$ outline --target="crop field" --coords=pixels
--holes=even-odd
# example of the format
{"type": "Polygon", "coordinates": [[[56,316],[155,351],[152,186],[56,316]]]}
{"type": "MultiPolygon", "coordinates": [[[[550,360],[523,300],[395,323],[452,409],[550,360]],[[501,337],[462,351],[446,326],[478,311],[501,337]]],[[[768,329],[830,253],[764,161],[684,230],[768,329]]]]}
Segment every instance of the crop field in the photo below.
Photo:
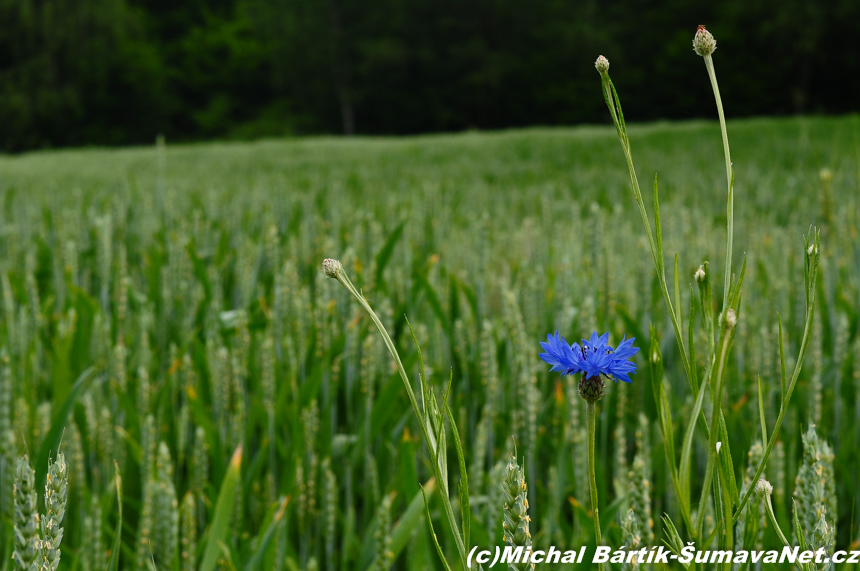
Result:
{"type": "MultiPolygon", "coordinates": [[[[687,352],[680,350],[615,129],[611,125],[401,138],[315,139],[39,152],[0,160],[0,571],[25,569],[37,550],[66,570],[442,570],[446,565],[462,569],[460,546],[490,548],[510,540],[512,512],[526,508],[525,531],[535,549],[595,547],[588,466],[587,403],[577,394],[578,375],[560,376],[538,357],[549,332],[573,341],[608,332],[611,345],[635,336],[633,383],[609,382],[596,408],[595,466],[602,542],[614,549],[696,540],[700,546],[782,550],[783,543],[767,512],[768,500],[787,542],[858,550],[860,455],[860,116],[728,121],[734,176],[734,275],[746,269],[731,324],[708,322],[723,306],[727,213],[726,171],[718,122],[631,125],[629,139],[652,231],[655,224],[652,184],[656,173],[666,277],[687,352]],[[335,258],[381,321],[399,355],[403,376],[369,314],[348,289],[322,272],[325,258],[335,258]],[[704,382],[711,370],[714,326],[731,332],[723,362],[721,417],[704,382]],[[766,450],[770,453],[761,476],[772,484],[772,497],[756,494],[738,509],[766,450]],[[705,262],[714,301],[699,294],[697,271],[705,262]],[[810,291],[815,304],[807,346],[802,348],[810,291]],[[784,393],[803,349],[805,355],[789,400],[784,393]],[[820,265],[809,289],[803,284],[813,259],[820,265]],[[688,382],[686,360],[702,388],[688,382]],[[713,455],[706,434],[720,442],[713,455]],[[404,378],[418,401],[414,411],[404,378]]],[[[612,569],[681,568],[642,562],[612,565],[612,569]]]]}

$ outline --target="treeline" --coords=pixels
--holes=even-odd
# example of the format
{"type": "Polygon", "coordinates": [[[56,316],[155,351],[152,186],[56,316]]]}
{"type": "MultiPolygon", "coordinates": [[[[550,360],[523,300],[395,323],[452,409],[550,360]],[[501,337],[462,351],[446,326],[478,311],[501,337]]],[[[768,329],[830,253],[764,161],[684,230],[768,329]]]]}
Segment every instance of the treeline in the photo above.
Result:
{"type": "Polygon", "coordinates": [[[832,113],[857,109],[860,69],[856,39],[860,30],[860,3],[855,0],[725,0],[705,6],[686,0],[667,0],[658,9],[645,0],[536,0],[527,3],[506,0],[145,0],[0,0],[0,150],[10,151],[70,145],[149,143],[161,132],[171,141],[207,138],[247,138],[312,133],[407,133],[603,121],[605,111],[593,62],[598,53],[606,55],[629,116],[636,119],[711,117],[714,108],[702,62],[690,49],[696,24],[707,24],[719,42],[715,62],[727,111],[734,117],[753,114],[832,113]]]}

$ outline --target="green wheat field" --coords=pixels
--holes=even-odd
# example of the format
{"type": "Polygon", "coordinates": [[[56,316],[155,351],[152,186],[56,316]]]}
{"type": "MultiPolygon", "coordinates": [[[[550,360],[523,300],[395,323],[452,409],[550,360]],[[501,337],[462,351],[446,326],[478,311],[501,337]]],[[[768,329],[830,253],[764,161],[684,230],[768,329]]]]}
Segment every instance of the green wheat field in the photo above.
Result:
{"type": "MultiPolygon", "coordinates": [[[[524,471],[531,540],[537,549],[595,547],[586,458],[586,409],[573,376],[561,377],[539,359],[540,343],[557,330],[571,342],[607,330],[614,345],[625,335],[637,337],[633,384],[610,383],[597,407],[596,472],[604,544],[614,547],[671,543],[664,513],[687,542],[684,515],[672,479],[653,386],[662,381],[671,418],[673,466],[679,458],[696,399],[687,380],[615,129],[605,125],[405,138],[314,139],[39,152],[0,160],[0,570],[403,570],[444,569],[433,534],[452,569],[462,568],[454,534],[467,534],[467,547],[503,545],[504,485],[511,452],[524,471]],[[451,532],[431,454],[393,359],[365,309],[320,266],[324,258],[336,258],[388,330],[422,408],[418,340],[427,385],[446,416],[445,486],[462,530],[451,532]],[[33,537],[56,561],[27,567],[33,537]],[[53,494],[66,498],[64,518],[44,500],[47,474],[53,494]],[[457,486],[468,472],[467,506],[457,486]],[[451,426],[456,426],[463,453],[459,459],[451,426]]],[[[860,444],[860,116],[728,121],[734,166],[734,271],[746,260],[742,301],[723,380],[722,486],[743,495],[763,455],[761,417],[773,432],[782,399],[778,315],[788,373],[794,369],[806,319],[804,267],[811,224],[820,229],[820,259],[810,340],[796,386],[762,476],[771,483],[774,515],[789,541],[858,550],[860,444]]],[[[631,125],[630,143],[653,226],[652,181],[658,175],[663,246],[671,292],[676,252],[683,336],[695,345],[695,368],[704,375],[708,345],[694,273],[709,260],[716,305],[721,303],[726,235],[726,174],[718,122],[631,125]]],[[[783,549],[762,501],[753,495],[733,533],[734,549],[783,549]]],[[[689,455],[693,519],[703,510],[706,532],[722,521],[711,497],[699,508],[709,442],[695,429],[689,455]]],[[[668,568],[644,564],[613,565],[613,569],[668,568]]]]}

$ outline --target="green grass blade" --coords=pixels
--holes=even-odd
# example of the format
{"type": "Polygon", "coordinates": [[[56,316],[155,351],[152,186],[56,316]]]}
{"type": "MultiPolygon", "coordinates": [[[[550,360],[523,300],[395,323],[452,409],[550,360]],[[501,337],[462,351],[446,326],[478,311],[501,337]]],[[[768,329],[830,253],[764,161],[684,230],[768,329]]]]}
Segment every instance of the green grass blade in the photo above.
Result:
{"type": "Polygon", "coordinates": [[[119,559],[121,548],[123,516],[122,509],[123,502],[121,476],[118,466],[114,462],[115,470],[115,483],[117,495],[117,520],[112,548],[107,571],[118,571],[119,559]]]}
{"type": "Polygon", "coordinates": [[[468,479],[464,454],[459,434],[451,412],[448,407],[448,416],[459,464],[460,474],[461,477],[458,486],[458,491],[460,503],[460,508],[463,525],[463,538],[466,549],[468,552],[471,530],[471,511],[469,499],[468,483],[468,479]]]}
{"type": "MultiPolygon", "coordinates": [[[[798,379],[809,343],[813,322],[815,306],[815,285],[817,281],[818,267],[818,260],[820,256],[819,239],[819,232],[813,228],[805,239],[806,244],[809,244],[810,236],[815,235],[815,249],[810,253],[806,250],[804,254],[805,262],[809,263],[812,274],[806,277],[807,293],[808,291],[805,324],[797,359],[791,379],[788,384],[786,392],[775,424],[766,448],[764,455],[752,481],[756,482],[760,478],[779,433],[785,414],[798,379]]],[[[753,487],[749,487],[739,502],[733,518],[735,522],[739,519],[741,512],[752,494],[753,487]]]]}
{"type": "Polygon", "coordinates": [[[382,279],[384,270],[391,258],[393,250],[403,233],[406,222],[404,219],[391,233],[383,246],[377,254],[375,259],[376,263],[375,281],[374,282],[379,288],[383,285],[382,279]]]}
{"type": "Polygon", "coordinates": [[[658,182],[657,175],[654,177],[653,196],[655,216],[655,229],[657,253],[657,270],[660,274],[664,274],[665,270],[661,223],[659,207],[658,188],[658,182]]]}
{"type": "Polygon", "coordinates": [[[204,555],[198,571],[213,571],[222,552],[221,544],[229,533],[231,520],[235,509],[235,497],[241,474],[242,449],[240,444],[234,452],[220,488],[213,519],[205,546],[204,555]]]}
{"type": "Polygon", "coordinates": [[[679,473],[679,477],[681,492],[679,496],[679,500],[686,511],[691,510],[690,501],[691,503],[690,490],[691,464],[692,444],[697,422],[704,402],[704,397],[707,392],[708,384],[703,382],[700,387],[697,396],[685,434],[682,449],[679,473]]]}
{"type": "Polygon", "coordinates": [[[797,537],[800,547],[802,551],[806,551],[808,549],[804,534],[799,520],[798,513],[796,505],[796,500],[792,499],[793,509],[793,521],[795,529],[795,533],[797,537]]]}
{"type": "Polygon", "coordinates": [[[778,332],[779,353],[781,378],[780,376],[781,384],[781,403],[785,401],[787,390],[787,382],[786,371],[785,356],[783,338],[783,331],[782,326],[781,317],[777,312],[779,334],[778,332]]]}
{"type": "MultiPolygon", "coordinates": [[[[404,512],[391,531],[390,540],[391,538],[390,549],[395,560],[397,558],[412,538],[415,531],[421,522],[422,516],[425,515],[423,511],[425,494],[424,490],[428,490],[432,493],[436,485],[435,478],[431,478],[412,499],[404,512]]],[[[376,559],[375,556],[367,568],[374,569],[376,565],[376,559]]]]}
{"type": "Polygon", "coordinates": [[[425,513],[433,542],[436,548],[439,557],[443,565],[443,568],[447,571],[451,571],[451,567],[449,566],[434,530],[430,513],[428,500],[423,486],[422,485],[421,492],[423,497],[425,508],[425,513]]]}
{"type": "Polygon", "coordinates": [[[422,401],[423,422],[427,423],[427,410],[428,390],[425,375],[425,368],[421,349],[414,331],[407,317],[404,314],[404,318],[408,327],[417,351],[419,366],[419,377],[422,401]]]}
{"type": "Polygon", "coordinates": [[[744,256],[742,267],[738,278],[732,287],[729,300],[729,306],[737,311],[740,302],[741,292],[741,288],[745,275],[747,263],[747,257],[744,256]]]}
{"type": "MultiPolygon", "coordinates": [[[[660,428],[664,443],[664,450],[673,486],[676,494],[679,498],[683,497],[675,456],[674,432],[671,411],[662,380],[663,371],[661,354],[655,326],[651,322],[650,327],[651,342],[648,359],[651,381],[660,428]]],[[[690,513],[689,499],[686,503],[679,501],[683,519],[689,530],[693,530],[690,513]]]]}
{"type": "Polygon", "coordinates": [[[724,415],[722,410],[720,410],[719,424],[719,435],[721,444],[720,459],[720,465],[724,483],[727,488],[730,495],[732,505],[739,494],[737,487],[731,452],[731,439],[729,436],[724,415]]]}
{"type": "Polygon", "coordinates": [[[431,309],[433,313],[439,321],[447,337],[451,340],[453,339],[453,333],[451,329],[451,325],[447,317],[440,301],[438,295],[424,273],[415,271],[413,275],[415,281],[415,285],[419,287],[424,291],[431,309]]]}
{"type": "MultiPolygon", "coordinates": [[[[680,536],[675,525],[667,514],[665,514],[661,517],[664,523],[664,532],[666,536],[664,542],[672,553],[678,556],[681,556],[681,551],[685,545],[680,536]]],[[[689,564],[682,564],[685,569],[689,568],[689,564]]]]}
{"type": "Polygon", "coordinates": [[[691,376],[690,381],[693,394],[697,394],[699,389],[698,384],[696,357],[694,338],[695,299],[693,289],[691,284],[690,291],[691,294],[690,299],[691,303],[690,307],[688,329],[688,341],[689,361],[691,365],[691,376]]]}
{"type": "Polygon", "coordinates": [[[285,514],[287,505],[289,501],[289,496],[282,499],[263,536],[245,567],[245,571],[253,571],[258,569],[263,560],[267,549],[277,530],[281,521],[285,514]]]}
{"type": "Polygon", "coordinates": [[[700,289],[700,294],[702,309],[702,313],[708,344],[708,363],[713,362],[715,350],[714,309],[709,262],[705,261],[702,265],[705,274],[700,289]]]}
{"type": "Polygon", "coordinates": [[[624,120],[623,111],[620,103],[620,99],[614,87],[614,85],[611,81],[609,82],[615,104],[618,114],[618,120],[620,124],[625,140],[628,138],[625,119],[624,120]]]}
{"type": "Polygon", "coordinates": [[[764,407],[764,402],[761,379],[760,375],[757,375],[758,396],[759,412],[762,435],[762,442],[764,443],[768,442],[766,421],[764,407]]]}
{"type": "MultiPolygon", "coordinates": [[[[660,397],[662,386],[662,379],[663,373],[662,358],[656,329],[653,323],[650,323],[650,344],[648,358],[650,377],[655,404],[659,410],[660,397]]],[[[673,458],[670,464],[675,463],[673,458]]]]}
{"type": "Polygon", "coordinates": [[[66,425],[77,401],[82,395],[89,384],[94,368],[90,367],[81,373],[75,382],[58,413],[52,419],[51,427],[44,440],[35,459],[34,464],[37,482],[43,482],[47,474],[49,461],[56,453],[61,443],[66,425]]]}
{"type": "Polygon", "coordinates": [[[674,300],[675,304],[673,308],[670,308],[670,311],[677,312],[678,334],[681,340],[683,339],[683,332],[681,316],[681,303],[679,281],[678,254],[676,253],[674,257],[674,300]]]}

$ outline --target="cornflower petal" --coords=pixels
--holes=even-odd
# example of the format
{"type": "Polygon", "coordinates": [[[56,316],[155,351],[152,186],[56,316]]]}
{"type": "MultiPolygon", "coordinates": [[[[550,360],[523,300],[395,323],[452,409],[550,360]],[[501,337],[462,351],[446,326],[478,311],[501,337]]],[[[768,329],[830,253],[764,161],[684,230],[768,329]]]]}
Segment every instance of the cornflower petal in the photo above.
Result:
{"type": "Polygon", "coordinates": [[[629,358],[640,350],[633,346],[634,338],[623,338],[616,349],[609,345],[609,332],[599,336],[595,330],[588,340],[582,339],[582,347],[576,344],[568,345],[563,338],[559,338],[558,331],[554,335],[547,335],[547,343],[540,343],[547,352],[540,354],[541,359],[552,365],[551,371],[561,371],[563,375],[581,372],[588,377],[603,375],[611,377],[616,381],[621,380],[628,383],[632,382],[629,375],[636,373],[636,365],[629,358]]]}
{"type": "Polygon", "coordinates": [[[562,372],[562,376],[579,372],[580,371],[581,353],[578,349],[575,352],[572,347],[568,345],[565,339],[560,337],[557,330],[555,335],[547,334],[547,342],[541,342],[541,346],[546,352],[539,355],[540,358],[552,366],[550,372],[562,372]]]}

